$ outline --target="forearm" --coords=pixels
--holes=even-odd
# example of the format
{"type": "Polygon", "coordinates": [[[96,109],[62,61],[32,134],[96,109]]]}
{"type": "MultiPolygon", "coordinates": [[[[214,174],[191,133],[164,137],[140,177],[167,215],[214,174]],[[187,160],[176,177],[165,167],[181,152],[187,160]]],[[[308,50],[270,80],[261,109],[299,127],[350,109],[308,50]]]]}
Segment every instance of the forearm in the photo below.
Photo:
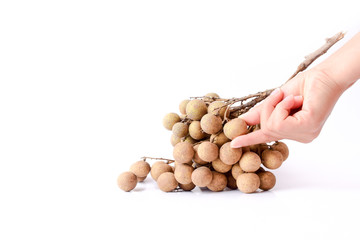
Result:
{"type": "Polygon", "coordinates": [[[325,60],[317,66],[315,68],[322,71],[328,75],[330,79],[334,80],[339,87],[344,91],[360,78],[360,33],[357,33],[353,38],[349,40],[346,44],[325,60]]]}

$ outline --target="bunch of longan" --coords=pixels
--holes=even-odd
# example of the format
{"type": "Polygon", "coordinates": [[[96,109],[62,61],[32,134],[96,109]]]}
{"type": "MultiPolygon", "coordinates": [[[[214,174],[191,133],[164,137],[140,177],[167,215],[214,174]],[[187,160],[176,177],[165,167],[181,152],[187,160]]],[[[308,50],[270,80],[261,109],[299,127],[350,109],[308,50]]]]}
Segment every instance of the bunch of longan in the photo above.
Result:
{"type": "Polygon", "coordinates": [[[281,141],[270,144],[264,143],[241,148],[234,148],[230,147],[230,141],[236,137],[259,129],[259,126],[247,126],[246,122],[238,117],[232,118],[225,100],[220,99],[216,93],[210,93],[201,98],[189,100],[184,100],[179,104],[180,115],[176,113],[167,113],[163,119],[163,124],[165,128],[172,131],[170,141],[173,146],[173,155],[174,161],[157,161],[151,166],[145,161],[138,161],[131,166],[130,171],[118,176],[118,186],[125,191],[130,191],[136,186],[137,182],[143,180],[149,172],[162,191],[169,192],[178,189],[189,191],[196,187],[205,188],[215,192],[222,191],[226,188],[231,189],[237,189],[245,193],[252,193],[260,189],[265,191],[274,188],[276,181],[275,175],[266,169],[278,169],[288,157],[289,153],[287,145],[281,141]],[[174,162],[174,166],[169,165],[174,162]]]}

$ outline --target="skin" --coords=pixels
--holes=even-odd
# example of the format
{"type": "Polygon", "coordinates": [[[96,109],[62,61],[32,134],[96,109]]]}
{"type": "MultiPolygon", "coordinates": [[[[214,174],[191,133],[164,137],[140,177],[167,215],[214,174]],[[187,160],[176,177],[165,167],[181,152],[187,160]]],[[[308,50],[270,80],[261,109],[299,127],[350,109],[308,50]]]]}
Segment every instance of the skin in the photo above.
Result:
{"type": "Polygon", "coordinates": [[[249,125],[261,124],[261,129],[257,131],[235,138],[231,143],[232,148],[237,148],[267,142],[275,141],[283,139],[289,139],[304,143],[308,143],[314,140],[320,133],[323,126],[333,109],[340,96],[360,78],[360,33],[358,33],[342,47],[320,64],[309,70],[300,73],[281,87],[273,91],[273,93],[260,104],[241,117],[249,125]]]}

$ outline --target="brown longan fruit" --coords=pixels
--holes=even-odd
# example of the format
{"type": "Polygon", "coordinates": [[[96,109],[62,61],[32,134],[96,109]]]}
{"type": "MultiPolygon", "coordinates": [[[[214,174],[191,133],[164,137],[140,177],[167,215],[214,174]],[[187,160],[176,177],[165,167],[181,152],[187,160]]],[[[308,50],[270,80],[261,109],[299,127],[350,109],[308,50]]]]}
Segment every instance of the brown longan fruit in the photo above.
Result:
{"type": "Polygon", "coordinates": [[[189,131],[188,130],[188,125],[186,123],[178,122],[173,125],[172,132],[174,135],[181,138],[187,136],[189,131]]]}
{"type": "Polygon", "coordinates": [[[203,141],[205,142],[200,143],[197,149],[198,156],[204,161],[209,162],[211,162],[218,158],[219,154],[219,149],[216,144],[212,143],[208,141],[203,141]]]}
{"type": "Polygon", "coordinates": [[[157,184],[160,190],[164,191],[165,192],[170,192],[174,190],[175,190],[178,185],[178,183],[175,178],[174,173],[170,172],[165,172],[160,175],[157,180],[157,184]]]}
{"type": "Polygon", "coordinates": [[[212,134],[210,137],[210,142],[212,142],[216,144],[220,149],[221,147],[221,146],[227,142],[231,141],[231,140],[227,138],[223,132],[215,134],[212,134]]]}
{"type": "Polygon", "coordinates": [[[194,169],[192,166],[185,164],[177,163],[175,169],[174,173],[175,179],[176,179],[178,183],[184,184],[188,184],[192,182],[191,176],[194,169]]]}
{"type": "Polygon", "coordinates": [[[275,142],[271,147],[271,149],[281,152],[281,153],[283,156],[283,161],[284,161],[288,158],[289,154],[289,150],[286,144],[282,142],[275,142]]]}
{"type": "Polygon", "coordinates": [[[254,173],[244,173],[239,175],[236,182],[239,190],[242,192],[247,193],[252,193],[256,191],[259,188],[260,184],[260,179],[258,175],[254,173]]]}
{"type": "Polygon", "coordinates": [[[217,159],[211,162],[212,166],[217,172],[224,173],[228,172],[232,167],[232,165],[228,165],[224,163],[218,158],[217,159]]]}
{"type": "Polygon", "coordinates": [[[205,132],[209,134],[214,134],[218,132],[222,129],[222,122],[221,118],[212,114],[208,113],[209,114],[206,114],[202,117],[200,122],[201,126],[201,129],[205,132]]]}
{"type": "Polygon", "coordinates": [[[183,184],[179,183],[179,187],[185,191],[190,191],[194,189],[195,187],[195,186],[192,182],[188,184],[183,184]]]}
{"type": "Polygon", "coordinates": [[[236,118],[231,120],[224,125],[223,131],[227,138],[231,139],[232,140],[237,137],[241,135],[245,134],[248,132],[246,123],[243,119],[239,118],[236,118]]]}
{"type": "Polygon", "coordinates": [[[189,119],[194,120],[199,121],[207,112],[207,107],[205,102],[199,99],[194,99],[189,102],[188,103],[186,107],[186,113],[189,119]]]}
{"type": "Polygon", "coordinates": [[[268,171],[264,171],[257,174],[259,176],[260,180],[260,184],[259,188],[262,190],[266,191],[271,189],[275,186],[276,182],[276,178],[274,174],[268,171]]]}
{"type": "Polygon", "coordinates": [[[205,96],[204,100],[207,101],[215,101],[213,100],[219,98],[219,95],[216,93],[207,93],[205,96]]]}
{"type": "Polygon", "coordinates": [[[197,141],[190,136],[186,136],[186,137],[181,140],[181,141],[191,143],[189,144],[193,144],[197,142],[197,141]]]}
{"type": "Polygon", "coordinates": [[[231,171],[232,176],[233,176],[236,180],[239,175],[244,173],[244,172],[241,168],[239,164],[240,163],[237,163],[233,165],[231,171]]]}
{"type": "Polygon", "coordinates": [[[283,156],[281,153],[281,152],[269,149],[266,150],[262,152],[262,162],[265,167],[269,169],[275,169],[279,168],[282,164],[283,160],[283,156]]]}
{"type": "Polygon", "coordinates": [[[255,173],[257,174],[261,172],[264,172],[266,170],[262,167],[260,167],[255,173]]]}
{"type": "Polygon", "coordinates": [[[172,146],[175,146],[177,143],[181,142],[181,138],[173,134],[172,133],[170,140],[170,144],[171,142],[172,146]]]}
{"type": "Polygon", "coordinates": [[[194,151],[193,146],[191,143],[187,142],[181,142],[177,144],[176,144],[173,150],[173,156],[176,161],[180,163],[187,163],[191,161],[194,156],[194,151]]]}
{"type": "Polygon", "coordinates": [[[186,107],[188,103],[189,102],[191,101],[187,99],[182,101],[181,101],[179,105],[179,110],[181,114],[185,114],[186,116],[186,107]]]}
{"type": "Polygon", "coordinates": [[[225,111],[227,114],[227,118],[230,114],[230,111],[228,111],[226,112],[227,107],[222,107],[226,105],[225,102],[219,101],[213,101],[215,102],[211,102],[208,107],[208,113],[210,113],[218,116],[222,119],[224,119],[225,111]]]}
{"type": "Polygon", "coordinates": [[[137,177],[137,182],[142,182],[148,177],[146,176],[144,177],[137,177]]]}
{"type": "Polygon", "coordinates": [[[200,140],[206,137],[206,133],[201,129],[201,126],[200,121],[192,121],[189,126],[189,133],[192,138],[196,140],[200,140]]]}
{"type": "Polygon", "coordinates": [[[227,186],[227,178],[223,173],[219,173],[215,171],[212,171],[212,176],[213,174],[212,180],[206,187],[210,190],[216,192],[223,191],[227,186]]]}
{"type": "Polygon", "coordinates": [[[242,148],[232,148],[229,141],[221,146],[219,153],[220,158],[225,164],[232,165],[238,162],[240,159],[242,155],[242,148]]]}
{"type": "Polygon", "coordinates": [[[150,173],[152,178],[156,181],[161,174],[165,172],[173,172],[173,171],[172,167],[164,162],[160,161],[159,161],[157,162],[156,162],[152,165],[150,173]]]}
{"type": "Polygon", "coordinates": [[[193,147],[195,152],[193,159],[194,162],[199,165],[204,165],[209,163],[205,161],[200,158],[197,152],[198,146],[199,148],[199,144],[198,144],[193,147]]]}
{"type": "Polygon", "coordinates": [[[136,187],[137,183],[137,176],[132,172],[128,171],[120,174],[117,179],[117,183],[119,188],[124,191],[128,192],[132,190],[136,187]]]}
{"type": "Polygon", "coordinates": [[[150,171],[151,169],[150,164],[148,162],[141,160],[136,162],[131,165],[130,170],[132,172],[138,177],[146,177],[150,171]]]}
{"type": "Polygon", "coordinates": [[[258,170],[260,168],[261,164],[261,158],[256,153],[252,152],[245,152],[240,159],[239,164],[241,169],[246,172],[254,172],[258,170]]]}
{"type": "Polygon", "coordinates": [[[191,177],[192,181],[196,186],[201,187],[206,187],[212,181],[213,175],[210,169],[206,167],[202,166],[203,167],[196,168],[192,173],[191,177]]]}
{"type": "Polygon", "coordinates": [[[231,172],[229,172],[225,174],[227,178],[227,187],[232,190],[238,189],[237,188],[236,179],[232,176],[231,172]]]}
{"type": "Polygon", "coordinates": [[[166,129],[171,130],[172,130],[174,124],[181,121],[180,116],[176,113],[169,113],[165,115],[163,119],[163,125],[166,129]]]}

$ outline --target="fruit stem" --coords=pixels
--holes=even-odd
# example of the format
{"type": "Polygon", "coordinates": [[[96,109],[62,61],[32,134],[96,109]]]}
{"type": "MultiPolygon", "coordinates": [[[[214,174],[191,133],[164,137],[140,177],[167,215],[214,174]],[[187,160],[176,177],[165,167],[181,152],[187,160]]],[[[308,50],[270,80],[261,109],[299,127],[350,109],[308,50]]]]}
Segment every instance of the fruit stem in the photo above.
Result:
{"type": "Polygon", "coordinates": [[[141,158],[144,162],[145,161],[148,159],[149,160],[161,160],[166,161],[167,164],[175,162],[175,160],[163,158],[146,157],[145,156],[141,158]]]}

